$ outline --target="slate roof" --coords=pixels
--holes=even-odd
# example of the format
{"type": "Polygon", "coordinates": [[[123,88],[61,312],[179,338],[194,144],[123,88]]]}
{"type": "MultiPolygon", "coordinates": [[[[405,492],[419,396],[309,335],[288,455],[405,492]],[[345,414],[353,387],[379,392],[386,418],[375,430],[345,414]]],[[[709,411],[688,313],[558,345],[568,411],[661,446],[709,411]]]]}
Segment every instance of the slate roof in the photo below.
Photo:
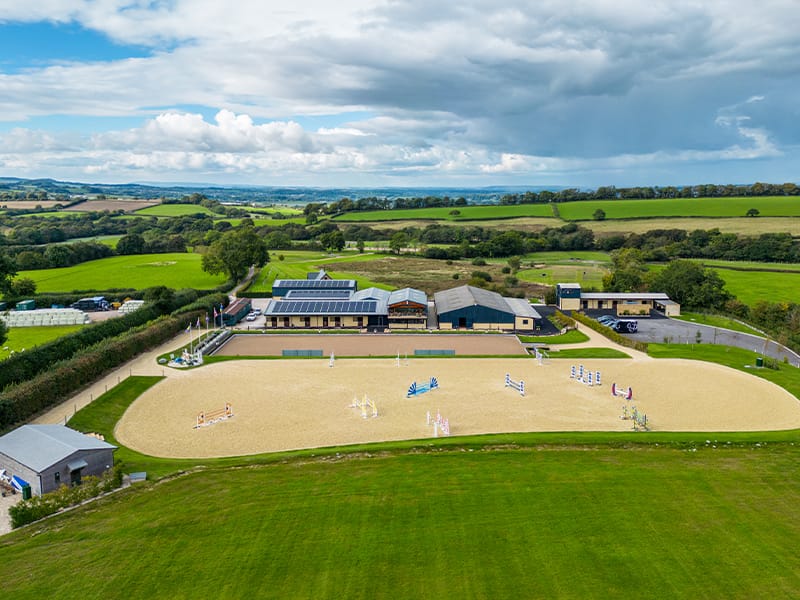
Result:
{"type": "Polygon", "coordinates": [[[0,438],[0,452],[31,469],[39,473],[51,466],[81,450],[99,450],[116,449],[116,446],[61,425],[24,425],[0,438]]]}

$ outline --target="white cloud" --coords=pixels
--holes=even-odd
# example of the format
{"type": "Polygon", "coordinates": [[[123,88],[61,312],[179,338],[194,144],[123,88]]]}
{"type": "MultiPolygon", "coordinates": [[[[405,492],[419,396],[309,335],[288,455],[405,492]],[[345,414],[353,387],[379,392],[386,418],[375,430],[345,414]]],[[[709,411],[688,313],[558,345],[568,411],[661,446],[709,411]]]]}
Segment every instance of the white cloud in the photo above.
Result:
{"type": "MultiPolygon", "coordinates": [[[[738,160],[778,156],[787,145],[800,143],[800,128],[790,119],[800,95],[796,80],[800,19],[794,0],[779,0],[758,4],[721,0],[701,3],[665,0],[490,1],[468,0],[455,4],[410,0],[297,1],[284,6],[253,0],[239,0],[234,7],[216,0],[42,0],[34,3],[0,0],[0,20],[75,22],[120,42],[146,45],[151,56],[107,62],[53,64],[0,75],[0,119],[22,127],[1,137],[10,146],[58,165],[75,162],[95,172],[112,173],[115,168],[159,172],[169,169],[215,173],[269,173],[359,169],[378,173],[441,172],[494,176],[547,173],[672,161],[738,160]],[[144,125],[127,131],[86,132],[81,140],[23,128],[24,120],[47,115],[138,116],[144,125]],[[300,125],[305,115],[333,115],[369,111],[371,118],[307,129],[300,125]],[[211,122],[183,106],[224,107],[211,122]]],[[[0,148],[3,165],[20,162],[0,148]]]]}

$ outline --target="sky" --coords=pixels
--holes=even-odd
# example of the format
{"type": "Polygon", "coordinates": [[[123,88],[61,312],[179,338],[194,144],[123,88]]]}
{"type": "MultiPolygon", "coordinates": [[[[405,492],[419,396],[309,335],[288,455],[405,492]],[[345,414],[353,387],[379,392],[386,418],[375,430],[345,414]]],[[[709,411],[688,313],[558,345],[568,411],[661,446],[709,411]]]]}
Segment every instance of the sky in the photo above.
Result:
{"type": "Polygon", "coordinates": [[[463,0],[457,3],[422,0],[295,0],[289,3],[269,0],[0,0],[0,176],[61,179],[103,183],[141,182],[319,186],[426,186],[565,185],[582,187],[800,181],[800,8],[795,0],[692,0],[463,0]]]}

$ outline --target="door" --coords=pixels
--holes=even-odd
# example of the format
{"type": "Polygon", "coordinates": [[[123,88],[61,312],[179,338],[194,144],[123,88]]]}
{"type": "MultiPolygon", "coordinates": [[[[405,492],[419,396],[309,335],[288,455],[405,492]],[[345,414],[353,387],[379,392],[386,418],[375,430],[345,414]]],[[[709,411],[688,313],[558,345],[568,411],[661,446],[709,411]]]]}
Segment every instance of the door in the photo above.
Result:
{"type": "Polygon", "coordinates": [[[77,469],[70,472],[70,482],[71,486],[77,486],[81,484],[81,469],[77,469]]]}

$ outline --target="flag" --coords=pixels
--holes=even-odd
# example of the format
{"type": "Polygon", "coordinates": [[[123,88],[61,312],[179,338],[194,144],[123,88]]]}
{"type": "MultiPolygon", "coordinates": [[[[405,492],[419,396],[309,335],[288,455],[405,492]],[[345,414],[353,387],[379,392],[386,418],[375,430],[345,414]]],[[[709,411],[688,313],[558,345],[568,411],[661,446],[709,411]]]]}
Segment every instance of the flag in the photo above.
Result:
{"type": "Polygon", "coordinates": [[[198,316],[196,324],[196,328],[200,329],[201,325],[200,317],[198,316]]]}
{"type": "Polygon", "coordinates": [[[215,320],[218,317],[218,313],[216,307],[213,307],[213,316],[215,320]]]}
{"type": "Polygon", "coordinates": [[[207,312],[205,315],[205,320],[207,326],[209,323],[209,315],[207,312]]]}
{"type": "Polygon", "coordinates": [[[186,330],[187,333],[191,333],[191,322],[190,321],[187,327],[186,330]]]}

